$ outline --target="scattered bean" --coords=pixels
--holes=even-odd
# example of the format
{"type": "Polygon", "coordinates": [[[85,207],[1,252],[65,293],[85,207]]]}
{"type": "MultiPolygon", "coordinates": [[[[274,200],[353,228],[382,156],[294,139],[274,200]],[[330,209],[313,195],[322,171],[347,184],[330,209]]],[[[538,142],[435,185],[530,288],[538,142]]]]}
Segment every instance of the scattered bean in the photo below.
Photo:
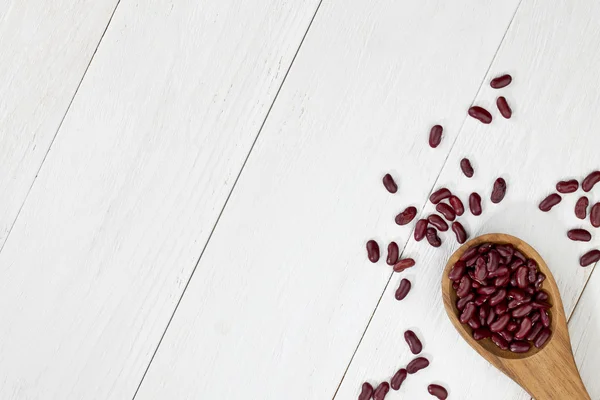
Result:
{"type": "Polygon", "coordinates": [[[439,215],[435,214],[431,214],[428,218],[428,222],[439,230],[442,231],[447,231],[448,229],[448,225],[439,215]]]}
{"type": "Polygon", "coordinates": [[[464,206],[461,200],[457,196],[453,195],[448,199],[450,204],[454,210],[456,215],[458,216],[462,216],[464,212],[464,206]]]}
{"type": "Polygon", "coordinates": [[[580,266],[585,267],[594,263],[600,260],[600,250],[592,250],[584,254],[580,259],[580,266]]]}
{"type": "Polygon", "coordinates": [[[581,196],[576,203],[575,208],[575,214],[577,218],[582,219],[582,220],[586,218],[587,214],[587,209],[589,205],[589,201],[587,197],[585,196],[581,196]]]}
{"type": "Polygon", "coordinates": [[[556,184],[556,190],[560,193],[566,194],[571,193],[572,193],[578,190],[579,186],[579,182],[574,179],[573,179],[565,181],[561,181],[556,184]]]}
{"type": "Polygon", "coordinates": [[[470,108],[469,107],[468,113],[470,116],[476,119],[485,124],[490,124],[492,121],[492,117],[490,113],[485,109],[479,106],[474,106],[470,108]]]}
{"type": "Polygon", "coordinates": [[[600,182],[600,171],[595,171],[591,173],[583,180],[582,184],[582,188],[585,192],[589,192],[594,186],[596,183],[600,182]]]}
{"type": "Polygon", "coordinates": [[[436,191],[430,195],[430,200],[433,204],[437,204],[441,201],[445,199],[450,197],[452,194],[447,188],[441,188],[436,191]]]}
{"type": "Polygon", "coordinates": [[[421,219],[417,221],[415,228],[414,234],[414,238],[416,241],[420,241],[425,237],[428,224],[428,220],[424,219],[421,219]]]}
{"type": "Polygon", "coordinates": [[[419,354],[422,350],[422,344],[421,342],[415,333],[411,330],[407,330],[404,334],[405,341],[406,341],[409,346],[410,349],[413,354],[419,354]]]}
{"type": "Polygon", "coordinates": [[[412,267],[416,264],[414,259],[410,258],[405,258],[398,261],[394,264],[393,269],[396,272],[400,272],[404,271],[404,270],[412,267]]]}
{"type": "Polygon", "coordinates": [[[364,383],[363,383],[361,392],[358,398],[358,400],[369,400],[372,398],[374,390],[372,386],[372,385],[367,382],[366,382],[364,383]]]}
{"type": "Polygon", "coordinates": [[[499,178],[495,181],[491,195],[491,201],[496,204],[502,201],[505,196],[506,192],[506,188],[507,188],[505,180],[503,178],[499,178]]]}
{"type": "Polygon", "coordinates": [[[454,221],[456,217],[456,214],[453,208],[449,205],[445,203],[437,203],[436,210],[440,213],[449,221],[454,221]]]}
{"type": "Polygon", "coordinates": [[[395,220],[396,224],[401,225],[405,225],[411,222],[415,217],[417,213],[417,211],[416,207],[412,206],[406,208],[403,212],[399,213],[395,218],[395,220]]]}
{"type": "Polygon", "coordinates": [[[461,244],[465,242],[467,238],[467,234],[464,228],[460,222],[456,221],[452,223],[452,230],[455,234],[457,242],[461,244]]]}
{"type": "Polygon", "coordinates": [[[396,193],[398,188],[392,176],[388,173],[383,178],[383,184],[384,186],[388,191],[389,192],[393,194],[396,193]]]}
{"type": "Polygon", "coordinates": [[[495,78],[490,82],[490,86],[495,89],[498,89],[503,88],[507,86],[512,82],[512,78],[510,74],[506,74],[495,78]]]}
{"type": "Polygon", "coordinates": [[[512,115],[512,110],[509,105],[505,97],[501,96],[499,97],[498,97],[496,102],[497,106],[498,109],[503,117],[507,119],[510,119],[512,115]]]}
{"type": "Polygon", "coordinates": [[[385,382],[382,382],[375,390],[373,397],[374,400],[384,400],[384,399],[389,391],[390,387],[389,383],[385,382]]]}
{"type": "Polygon", "coordinates": [[[555,193],[552,193],[543,200],[539,205],[539,209],[544,212],[548,212],[551,209],[556,205],[561,202],[562,198],[561,196],[555,193]]]}
{"type": "Polygon", "coordinates": [[[388,252],[387,261],[386,259],[387,264],[392,266],[396,264],[398,262],[399,252],[399,248],[397,244],[397,243],[393,241],[389,243],[388,248],[388,252]]]}
{"type": "Polygon", "coordinates": [[[375,263],[379,260],[380,256],[379,246],[377,242],[374,240],[369,240],[366,245],[368,257],[371,262],[375,263]]]}
{"type": "Polygon", "coordinates": [[[591,208],[590,217],[590,221],[593,227],[597,228],[600,227],[600,202],[598,202],[591,208]]]}
{"type": "Polygon", "coordinates": [[[409,292],[411,288],[411,282],[407,279],[402,279],[396,292],[395,291],[395,296],[396,300],[400,301],[404,299],[407,295],[409,292]]]}
{"type": "Polygon", "coordinates": [[[399,370],[398,370],[391,380],[391,388],[394,390],[399,390],[402,384],[406,378],[407,376],[407,370],[403,368],[399,370]]]}
{"type": "Polygon", "coordinates": [[[429,136],[429,143],[430,147],[435,148],[441,143],[442,136],[443,130],[442,126],[438,125],[436,125],[431,128],[429,136]]]}
{"type": "Polygon", "coordinates": [[[428,391],[431,395],[436,397],[441,400],[443,400],[447,399],[448,395],[448,394],[447,390],[443,387],[439,385],[435,384],[430,384],[428,387],[428,391]]]}
{"type": "Polygon", "coordinates": [[[418,358],[413,359],[406,367],[408,374],[413,374],[426,367],[429,366],[429,362],[427,358],[422,357],[418,357],[418,358]]]}
{"type": "Polygon", "coordinates": [[[568,238],[574,241],[580,241],[589,242],[591,239],[591,233],[588,231],[584,229],[572,229],[567,232],[567,234],[568,238]]]}
{"type": "Polygon", "coordinates": [[[426,236],[427,240],[431,246],[436,247],[440,247],[442,242],[441,241],[441,240],[437,234],[437,232],[435,228],[429,227],[426,231],[426,236]]]}
{"type": "Polygon", "coordinates": [[[474,216],[478,216],[481,215],[482,211],[481,204],[481,198],[478,193],[474,192],[470,194],[469,201],[469,205],[471,212],[474,216]]]}
{"type": "Polygon", "coordinates": [[[462,171],[466,177],[471,178],[474,174],[474,170],[469,159],[467,158],[463,158],[460,162],[460,166],[462,171]]]}

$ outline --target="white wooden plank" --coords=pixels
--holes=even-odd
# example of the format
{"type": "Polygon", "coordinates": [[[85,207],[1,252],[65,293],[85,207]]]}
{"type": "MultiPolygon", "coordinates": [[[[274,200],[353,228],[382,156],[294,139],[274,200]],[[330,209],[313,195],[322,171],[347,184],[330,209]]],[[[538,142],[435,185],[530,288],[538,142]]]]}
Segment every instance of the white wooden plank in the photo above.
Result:
{"type": "Polygon", "coordinates": [[[0,179],[0,248],[4,243],[18,213],[61,122],[116,5],[118,0],[81,0],[29,1],[5,0],[0,7],[0,87],[0,179]]]}
{"type": "Polygon", "coordinates": [[[382,260],[377,266],[366,262],[365,242],[372,234],[382,245],[393,238],[403,245],[410,232],[394,225],[394,214],[407,205],[421,206],[463,121],[463,111],[473,98],[514,11],[517,2],[455,2],[451,5],[441,1],[335,1],[324,2],[224,213],[136,398],[140,399],[197,398],[323,399],[332,397],[391,271],[382,260]],[[446,135],[439,149],[428,148],[427,131],[435,121],[446,125],[446,135]],[[398,179],[400,195],[392,196],[383,189],[380,178],[390,170],[398,179]]]}
{"type": "Polygon", "coordinates": [[[177,2],[151,1],[122,1],[0,257],[0,399],[131,399],[236,178],[317,7],[317,1],[182,0],[177,2]]]}
{"type": "MultiPolygon", "coordinates": [[[[547,261],[559,285],[566,310],[570,314],[591,270],[580,268],[578,261],[583,252],[600,243],[598,234],[590,244],[575,243],[567,240],[566,231],[575,226],[592,226],[575,218],[572,207],[582,191],[565,197],[562,203],[546,215],[537,209],[539,202],[553,190],[557,181],[570,177],[582,177],[598,167],[600,139],[595,128],[600,122],[597,110],[600,105],[599,78],[595,71],[580,66],[597,64],[600,60],[596,50],[600,44],[600,29],[595,22],[600,12],[600,6],[592,0],[574,3],[524,0],[475,103],[492,110],[495,120],[488,127],[471,118],[467,119],[435,187],[447,186],[460,195],[466,205],[468,194],[477,190],[484,199],[484,213],[481,217],[466,216],[461,219],[472,236],[492,232],[504,232],[520,237],[535,247],[547,261]],[[489,200],[492,184],[499,175],[508,182],[507,196],[501,204],[493,205],[489,200]],[[505,95],[515,111],[512,120],[504,120],[494,106],[498,95],[505,95]],[[492,77],[505,72],[513,74],[513,83],[505,89],[495,91],[487,84],[492,77]],[[459,169],[459,161],[466,156],[472,160],[476,171],[473,179],[466,179],[459,169]]],[[[414,327],[423,337],[425,354],[431,357],[432,365],[426,370],[408,378],[397,397],[427,399],[427,385],[435,381],[443,383],[450,390],[450,399],[503,399],[528,398],[525,392],[481,358],[463,341],[449,321],[443,309],[440,284],[442,271],[449,256],[458,247],[451,232],[442,235],[444,246],[435,251],[424,242],[409,241],[406,253],[417,258],[417,266],[407,274],[413,281],[412,295],[400,304],[394,298],[394,292],[402,276],[393,277],[338,394],[339,399],[354,398],[362,381],[368,379],[376,381],[390,378],[394,372],[414,358],[403,341],[403,331],[414,327]]],[[[430,203],[426,209],[427,215],[434,210],[430,203]]]]}

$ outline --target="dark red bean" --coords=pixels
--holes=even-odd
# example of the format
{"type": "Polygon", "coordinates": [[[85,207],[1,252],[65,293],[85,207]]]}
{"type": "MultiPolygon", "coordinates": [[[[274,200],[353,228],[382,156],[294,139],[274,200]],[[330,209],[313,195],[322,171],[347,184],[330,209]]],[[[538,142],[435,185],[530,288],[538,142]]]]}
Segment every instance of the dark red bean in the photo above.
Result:
{"type": "Polygon", "coordinates": [[[481,215],[482,211],[481,204],[481,198],[478,193],[474,192],[470,195],[469,200],[469,205],[471,213],[475,216],[477,216],[481,215]]]}
{"type": "Polygon", "coordinates": [[[487,272],[485,260],[484,261],[483,257],[479,257],[476,263],[475,274],[475,278],[476,276],[477,280],[482,281],[486,279],[487,277],[487,272]]]}
{"type": "Polygon", "coordinates": [[[561,181],[556,184],[556,190],[560,193],[566,194],[568,193],[572,193],[578,190],[579,186],[579,182],[574,179],[573,179],[565,181],[561,181]]]}
{"type": "Polygon", "coordinates": [[[531,346],[528,342],[524,341],[515,341],[511,343],[509,348],[511,352],[516,353],[524,353],[530,350],[531,346]]]}
{"type": "Polygon", "coordinates": [[[480,306],[486,302],[489,298],[489,295],[481,295],[476,298],[474,303],[478,306],[480,306]]]}
{"type": "Polygon", "coordinates": [[[500,257],[499,253],[495,250],[491,250],[488,254],[488,260],[486,266],[487,270],[490,272],[496,271],[498,269],[499,265],[500,257]]]}
{"type": "Polygon", "coordinates": [[[523,302],[527,297],[526,293],[522,290],[514,288],[512,288],[508,290],[507,294],[507,298],[516,300],[519,302],[523,302]]]}
{"type": "Polygon", "coordinates": [[[395,296],[396,300],[400,301],[404,299],[407,295],[409,292],[411,288],[411,283],[410,281],[406,279],[402,279],[396,292],[395,291],[395,296]]]}
{"type": "Polygon", "coordinates": [[[519,288],[523,289],[527,287],[529,283],[528,278],[528,269],[525,265],[521,266],[517,269],[516,274],[517,284],[519,288]]]}
{"type": "Polygon", "coordinates": [[[456,215],[454,209],[449,205],[445,203],[437,203],[436,210],[440,213],[449,221],[454,221],[456,217],[456,215]]]}
{"type": "Polygon", "coordinates": [[[431,246],[436,247],[440,247],[442,242],[440,238],[438,237],[437,232],[435,228],[429,227],[426,231],[426,236],[427,240],[431,246]]]}
{"type": "Polygon", "coordinates": [[[600,227],[600,202],[598,202],[591,208],[590,217],[590,221],[592,225],[596,228],[600,227]]]}
{"type": "Polygon", "coordinates": [[[510,279],[510,275],[506,274],[508,275],[505,275],[497,277],[494,283],[496,287],[503,287],[507,285],[509,283],[510,279]]]}
{"type": "Polygon", "coordinates": [[[436,228],[441,231],[447,231],[448,229],[448,225],[439,215],[435,214],[431,214],[428,218],[428,222],[436,228]]]}
{"type": "Polygon", "coordinates": [[[395,219],[396,224],[401,225],[405,225],[411,222],[415,217],[417,213],[417,211],[416,207],[412,206],[410,206],[396,216],[395,219]]]}
{"type": "Polygon", "coordinates": [[[539,205],[539,209],[544,212],[548,212],[549,211],[556,205],[561,202],[562,198],[561,196],[556,193],[552,193],[543,200],[539,205]]]}
{"type": "MultiPolygon", "coordinates": [[[[492,286],[483,286],[477,289],[477,293],[481,295],[486,295],[488,296],[494,294],[496,291],[496,287],[492,286]]],[[[491,304],[494,305],[496,304],[491,304]]]]}
{"type": "Polygon", "coordinates": [[[379,246],[377,242],[373,240],[369,240],[366,245],[367,250],[368,258],[372,263],[376,263],[379,259],[380,257],[380,253],[379,246]]]}
{"type": "Polygon", "coordinates": [[[509,105],[505,97],[501,96],[497,98],[496,104],[498,109],[503,117],[507,119],[510,119],[512,115],[512,110],[509,105]]]}
{"type": "Polygon", "coordinates": [[[450,271],[449,274],[449,279],[455,282],[458,282],[466,272],[466,264],[462,261],[457,261],[450,271]]]}
{"type": "Polygon", "coordinates": [[[414,238],[416,241],[420,241],[425,237],[428,224],[428,221],[425,219],[421,219],[417,221],[415,228],[414,234],[414,238]]]}
{"type": "Polygon", "coordinates": [[[517,330],[519,325],[516,322],[512,321],[508,323],[506,327],[506,330],[510,332],[513,332],[517,330]]]}
{"type": "MultiPolygon", "coordinates": [[[[539,323],[535,323],[528,335],[526,339],[530,341],[534,341],[537,336],[543,328],[543,324],[539,323]]],[[[540,314],[535,314],[538,315],[540,314]]]]}
{"type": "Polygon", "coordinates": [[[595,171],[591,173],[583,180],[582,184],[582,188],[585,192],[589,192],[594,186],[596,183],[600,182],[600,171],[595,171]]]}
{"type": "Polygon", "coordinates": [[[508,245],[498,245],[497,244],[496,249],[501,256],[505,258],[507,263],[511,260],[514,254],[514,248],[510,244],[508,245]]]}
{"type": "Polygon", "coordinates": [[[456,290],[458,289],[459,285],[459,283],[458,282],[454,282],[452,285],[453,289],[456,290]]]}
{"type": "Polygon", "coordinates": [[[488,338],[491,336],[491,333],[489,329],[485,328],[478,328],[480,329],[475,329],[473,332],[473,338],[478,341],[483,339],[488,338]]]}
{"type": "Polygon", "coordinates": [[[487,323],[487,317],[490,311],[491,310],[489,305],[487,304],[483,304],[479,309],[479,319],[481,326],[485,326],[487,323]]]}
{"type": "Polygon", "coordinates": [[[489,270],[488,276],[490,278],[494,278],[496,277],[508,275],[510,271],[506,266],[501,266],[496,269],[497,270],[491,271],[490,272],[488,267],[488,272],[489,270]]]}
{"type": "Polygon", "coordinates": [[[443,127],[439,125],[436,125],[431,128],[429,136],[429,143],[430,147],[435,148],[441,143],[442,135],[443,131],[443,127]]]}
{"type": "Polygon", "coordinates": [[[526,261],[526,257],[519,251],[514,251],[514,255],[513,256],[518,258],[522,260],[524,262],[526,261]]]}
{"type": "Polygon", "coordinates": [[[594,263],[600,260],[600,250],[592,250],[581,256],[580,261],[580,266],[585,267],[594,263]]]}
{"type": "Polygon", "coordinates": [[[404,334],[405,341],[406,341],[410,349],[413,354],[419,354],[422,350],[422,344],[421,342],[415,333],[411,330],[407,330],[404,334]]]}
{"type": "Polygon", "coordinates": [[[398,262],[399,252],[399,248],[397,244],[397,243],[393,242],[393,241],[389,243],[388,248],[388,252],[387,261],[386,259],[387,264],[392,266],[396,264],[398,262]]]}
{"type": "Polygon", "coordinates": [[[514,338],[512,333],[506,329],[501,332],[498,332],[498,336],[499,335],[503,338],[509,343],[513,341],[514,338]]]}
{"type": "Polygon", "coordinates": [[[510,347],[508,341],[501,336],[500,333],[495,333],[491,335],[491,337],[492,341],[500,348],[504,350],[506,350],[510,347]]]}
{"type": "Polygon", "coordinates": [[[502,201],[505,196],[507,187],[506,184],[505,180],[502,178],[497,178],[493,186],[493,189],[490,198],[492,202],[496,204],[502,201]]]}
{"type": "Polygon", "coordinates": [[[450,197],[452,194],[447,188],[441,188],[431,194],[430,199],[430,200],[433,204],[437,204],[441,201],[445,199],[450,197]]]}
{"type": "Polygon", "coordinates": [[[505,299],[503,300],[495,306],[494,310],[497,316],[503,315],[503,314],[507,313],[508,309],[508,304],[506,300],[505,299]]]}
{"type": "Polygon", "coordinates": [[[393,268],[395,272],[401,272],[405,270],[406,269],[413,267],[416,263],[414,259],[410,258],[406,258],[400,260],[395,264],[393,268]]]}
{"type": "Polygon", "coordinates": [[[546,328],[550,326],[550,318],[548,313],[544,310],[539,310],[540,320],[544,326],[546,328]]]}
{"type": "Polygon", "coordinates": [[[509,266],[509,268],[513,271],[524,265],[523,261],[517,258],[516,258],[512,260],[509,266]]]}
{"type": "Polygon", "coordinates": [[[585,196],[581,196],[576,203],[575,208],[575,213],[576,217],[583,220],[586,218],[587,214],[587,209],[589,205],[589,201],[587,197],[585,196]]]}
{"type": "Polygon", "coordinates": [[[486,321],[485,321],[488,326],[495,320],[496,315],[494,309],[495,308],[490,308],[490,309],[487,316],[486,321]]]}
{"type": "Polygon", "coordinates": [[[407,376],[407,370],[403,368],[399,370],[398,370],[391,380],[391,388],[394,390],[399,390],[402,384],[406,378],[407,376]]]}
{"type": "Polygon", "coordinates": [[[467,234],[464,228],[460,222],[456,221],[452,223],[452,230],[455,234],[457,242],[461,244],[465,242],[467,238],[467,234]]]}
{"type": "Polygon", "coordinates": [[[465,158],[463,158],[460,162],[460,166],[462,171],[466,177],[471,178],[474,174],[474,170],[469,159],[465,158]]]}
{"type": "Polygon", "coordinates": [[[491,80],[490,85],[492,88],[496,89],[503,88],[507,86],[512,82],[512,78],[510,74],[506,74],[495,78],[491,80]]]}
{"type": "Polygon", "coordinates": [[[538,301],[545,301],[549,299],[549,295],[545,292],[544,291],[540,291],[536,294],[535,299],[538,301]]]}
{"type": "Polygon", "coordinates": [[[456,215],[461,217],[464,213],[464,206],[461,200],[457,196],[453,195],[448,199],[450,204],[454,210],[456,215]]]}
{"type": "Polygon", "coordinates": [[[503,330],[507,325],[510,321],[511,317],[510,314],[506,313],[506,314],[501,315],[498,319],[491,324],[490,325],[490,330],[493,332],[499,332],[503,330]]]}
{"type": "Polygon", "coordinates": [[[521,320],[521,322],[519,328],[514,335],[515,339],[521,340],[526,338],[527,334],[528,335],[532,328],[533,324],[530,318],[526,317],[521,320]]]}
{"type": "Polygon", "coordinates": [[[537,348],[541,348],[548,340],[551,334],[551,333],[550,329],[546,328],[545,327],[538,335],[535,339],[534,342],[534,346],[537,348]]]}
{"type": "Polygon", "coordinates": [[[428,391],[431,395],[436,397],[441,400],[443,400],[447,399],[448,395],[448,394],[447,390],[443,387],[439,385],[435,384],[430,384],[428,387],[428,391]]]}
{"type": "Polygon", "coordinates": [[[475,303],[468,303],[465,307],[461,314],[459,318],[461,323],[465,324],[466,323],[474,316],[476,310],[476,306],[475,303]]]}
{"type": "Polygon", "coordinates": [[[549,303],[544,301],[534,301],[530,303],[532,304],[533,308],[538,309],[549,309],[553,306],[549,303]]]}
{"type": "Polygon", "coordinates": [[[485,124],[490,124],[492,121],[492,115],[485,109],[479,106],[474,106],[468,109],[468,115],[476,119],[485,124]]]}
{"type": "Polygon", "coordinates": [[[358,398],[358,400],[369,400],[372,398],[374,390],[372,386],[372,385],[367,382],[366,382],[364,383],[363,383],[361,392],[358,398]]]}
{"type": "Polygon", "coordinates": [[[479,319],[475,317],[474,317],[468,321],[467,324],[474,330],[481,328],[481,324],[479,319]]]}
{"type": "Polygon", "coordinates": [[[389,392],[390,386],[387,382],[382,382],[377,388],[374,392],[373,399],[376,400],[384,400],[388,392],[389,392]]]}
{"type": "Polygon", "coordinates": [[[505,289],[499,289],[494,295],[490,297],[489,301],[491,306],[495,306],[501,303],[506,297],[507,293],[505,289]]]}
{"type": "Polygon", "coordinates": [[[388,173],[383,178],[383,184],[386,189],[391,193],[396,193],[398,188],[392,176],[388,173]]]}
{"type": "Polygon", "coordinates": [[[529,269],[528,272],[528,280],[530,283],[534,283],[536,281],[537,277],[536,269],[529,269]]]}
{"type": "Polygon", "coordinates": [[[530,286],[525,289],[525,290],[529,295],[533,295],[535,293],[536,289],[533,287],[530,286]]]}
{"type": "Polygon", "coordinates": [[[475,297],[476,296],[472,293],[468,293],[467,295],[461,298],[457,301],[457,307],[459,310],[463,310],[469,302],[473,301],[475,297]]]}
{"type": "Polygon", "coordinates": [[[461,261],[465,261],[468,260],[474,256],[478,254],[478,248],[476,247],[472,247],[465,251],[465,252],[460,258],[461,261]]]}
{"type": "Polygon", "coordinates": [[[524,304],[512,310],[512,316],[515,318],[519,318],[527,316],[533,310],[533,306],[530,304],[524,304]]]}
{"type": "Polygon", "coordinates": [[[540,314],[539,312],[537,313],[533,313],[530,318],[531,318],[532,322],[535,324],[540,318],[540,314]]]}
{"type": "Polygon", "coordinates": [[[406,367],[408,374],[413,374],[426,367],[429,366],[429,362],[427,358],[422,357],[418,357],[418,358],[413,359],[406,367]]]}
{"type": "Polygon", "coordinates": [[[574,241],[580,241],[589,242],[591,239],[591,233],[588,231],[584,229],[572,229],[567,232],[567,234],[568,238],[574,241]]]}

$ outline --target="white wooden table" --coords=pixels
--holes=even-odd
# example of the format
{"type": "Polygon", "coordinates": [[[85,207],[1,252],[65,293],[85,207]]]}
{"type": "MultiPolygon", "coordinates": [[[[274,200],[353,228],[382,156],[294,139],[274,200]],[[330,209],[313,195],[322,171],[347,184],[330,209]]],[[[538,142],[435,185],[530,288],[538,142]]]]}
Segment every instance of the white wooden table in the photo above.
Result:
{"type": "MultiPolygon", "coordinates": [[[[566,230],[584,224],[573,217],[574,194],[549,214],[538,212],[537,205],[562,178],[581,177],[600,166],[600,5],[597,1],[519,0],[293,0],[54,0],[3,0],[0,9],[0,399],[356,399],[362,382],[380,383],[413,358],[401,336],[408,327],[419,333],[432,366],[407,380],[399,392],[391,392],[386,399],[428,399],[427,384],[437,381],[449,389],[451,399],[529,399],[524,391],[477,356],[457,335],[443,312],[439,283],[444,262],[458,246],[450,233],[439,250],[411,238],[411,226],[399,227],[392,222],[396,213],[412,204],[425,216],[433,209],[425,200],[438,186],[452,187],[463,199],[475,189],[487,200],[495,177],[503,176],[509,184],[507,198],[497,206],[485,201],[483,216],[461,218],[471,235],[496,231],[517,235],[536,247],[554,270],[570,320],[570,333],[579,368],[592,398],[600,400],[600,274],[578,266],[578,256],[600,243],[600,230],[587,245],[566,240],[566,230]],[[363,244],[374,237],[383,248],[393,239],[418,266],[398,276],[381,260],[376,266],[367,261],[363,244]],[[465,116],[471,103],[493,110],[494,122],[487,126],[465,116]],[[500,93],[507,97],[515,113],[510,121],[500,117],[493,102],[500,93]],[[443,142],[436,150],[427,146],[428,129],[437,122],[444,126],[443,142]],[[489,88],[489,79],[507,71],[515,77],[512,85],[500,91],[489,88]],[[401,304],[393,296],[400,280],[410,277],[414,289],[401,304]],[[399,192],[392,196],[381,186],[381,177],[389,171],[398,180],[399,192]],[[465,179],[457,165],[467,155],[477,169],[474,179],[465,179]]],[[[590,197],[600,202],[600,186],[590,197]]]]}

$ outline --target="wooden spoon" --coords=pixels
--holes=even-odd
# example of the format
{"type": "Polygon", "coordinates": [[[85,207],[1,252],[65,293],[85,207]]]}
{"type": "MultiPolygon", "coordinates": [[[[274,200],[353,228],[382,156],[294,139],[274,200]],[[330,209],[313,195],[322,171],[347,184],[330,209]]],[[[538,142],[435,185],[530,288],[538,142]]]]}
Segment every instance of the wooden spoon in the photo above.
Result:
{"type": "Polygon", "coordinates": [[[485,234],[469,241],[462,246],[450,257],[442,276],[442,292],[445,309],[452,323],[465,340],[483,357],[517,383],[537,400],[591,400],[578,372],[572,352],[565,313],[557,285],[547,265],[537,251],[520,239],[506,234],[485,234]],[[474,340],[471,335],[472,329],[467,325],[460,324],[459,312],[456,306],[457,296],[448,275],[450,270],[468,248],[488,242],[502,244],[510,244],[527,257],[537,261],[540,271],[547,276],[541,287],[550,295],[549,302],[554,305],[550,310],[552,335],[542,348],[538,349],[533,346],[529,352],[519,354],[500,349],[489,339],[478,341],[474,340]]]}

